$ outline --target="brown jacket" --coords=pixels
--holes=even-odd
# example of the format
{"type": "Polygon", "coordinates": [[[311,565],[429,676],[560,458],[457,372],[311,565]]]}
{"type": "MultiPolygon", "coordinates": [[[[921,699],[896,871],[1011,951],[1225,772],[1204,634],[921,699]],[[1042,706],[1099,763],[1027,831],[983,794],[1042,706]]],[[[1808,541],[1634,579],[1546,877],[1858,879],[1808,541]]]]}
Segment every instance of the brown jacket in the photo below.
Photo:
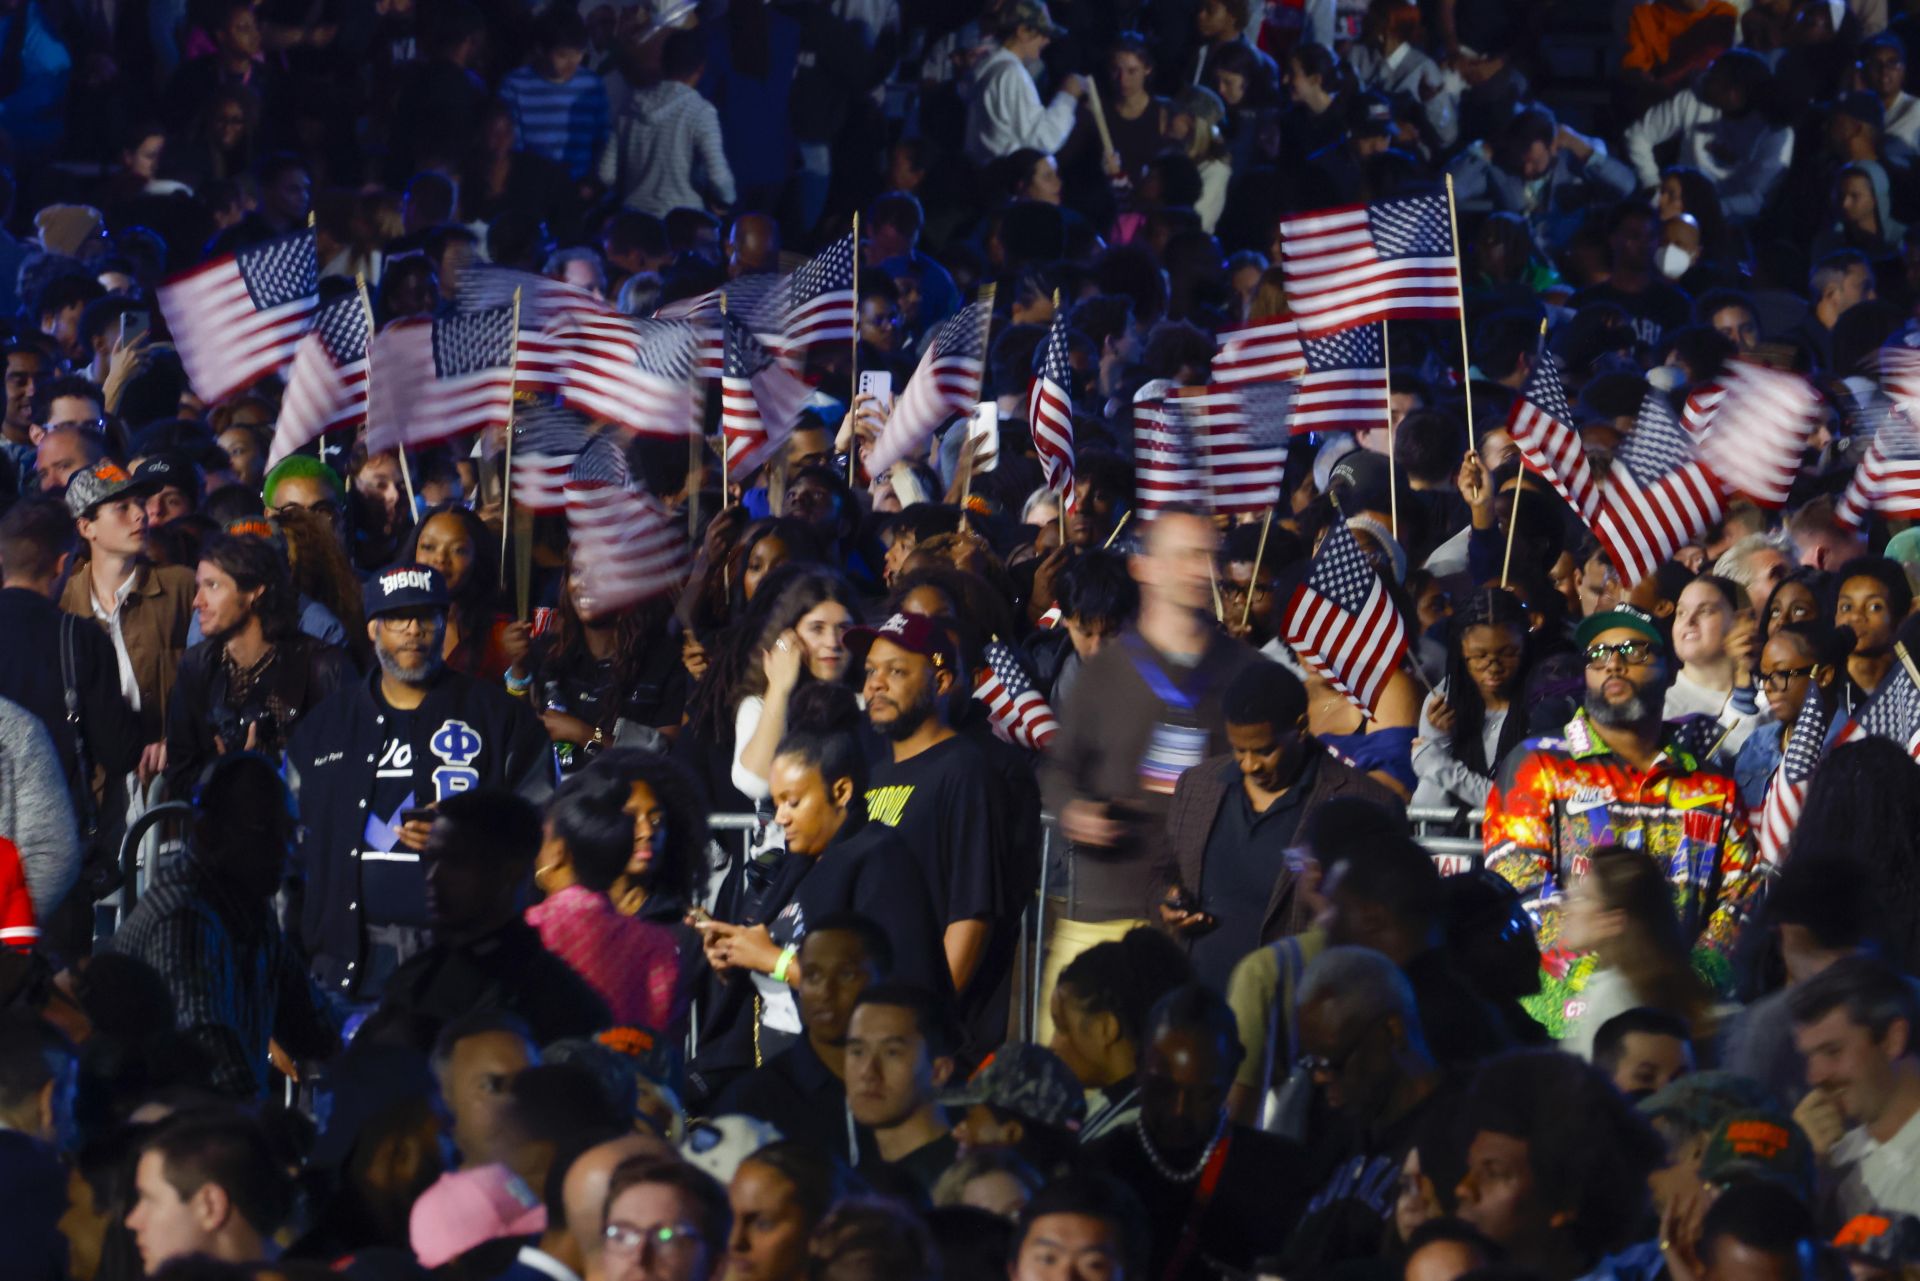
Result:
{"type": "MultiPolygon", "coordinates": [[[[1213,825],[1230,789],[1239,785],[1239,773],[1232,755],[1213,756],[1185,772],[1176,785],[1168,818],[1167,856],[1160,862],[1156,903],[1164,898],[1166,889],[1176,884],[1195,895],[1201,887],[1204,857],[1213,825]]],[[[1303,833],[1317,807],[1335,797],[1353,797],[1373,802],[1398,813],[1404,813],[1404,803],[1390,789],[1321,749],[1316,777],[1302,809],[1297,830],[1303,833]]],[[[1283,871],[1271,890],[1261,930],[1262,944],[1302,931],[1312,924],[1294,891],[1296,883],[1291,871],[1283,871]]]]}
{"type": "MultiPolygon", "coordinates": [[[[143,744],[163,739],[165,711],[186,645],[196,587],[194,573],[185,567],[138,565],[135,570],[135,581],[122,608],[120,625],[141,697],[140,720],[143,744]]],[[[83,618],[94,618],[87,567],[83,563],[68,580],[59,601],[62,608],[83,618]]]]}

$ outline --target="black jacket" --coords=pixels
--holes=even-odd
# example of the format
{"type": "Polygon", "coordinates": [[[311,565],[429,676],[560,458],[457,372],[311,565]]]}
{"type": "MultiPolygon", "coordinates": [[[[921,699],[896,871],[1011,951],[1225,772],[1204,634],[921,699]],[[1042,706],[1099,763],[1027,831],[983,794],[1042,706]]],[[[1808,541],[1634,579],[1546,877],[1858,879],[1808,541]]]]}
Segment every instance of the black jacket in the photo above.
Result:
{"type": "Polygon", "coordinates": [[[345,651],[296,632],[276,643],[276,654],[247,705],[237,708],[230,706],[230,683],[226,666],[220,659],[224,641],[204,640],[185,653],[166,709],[167,779],[171,796],[186,797],[204,769],[221,754],[215,737],[222,739],[228,750],[241,750],[246,743],[250,719],[260,723],[256,749],[275,757],[285,746],[297,719],[279,725],[265,702],[269,693],[295,717],[302,717],[355,677],[351,660],[345,651]]]}
{"type": "MultiPolygon", "coordinates": [[[[373,795],[375,764],[383,739],[384,705],[374,696],[379,673],[341,689],[312,710],[296,727],[287,752],[288,775],[297,793],[308,835],[294,872],[302,890],[298,923],[301,942],[310,951],[315,975],[325,987],[349,989],[363,956],[357,856],[364,835],[368,800],[373,795]]],[[[550,739],[527,705],[494,686],[445,670],[433,683],[416,715],[415,796],[437,799],[477,787],[507,787],[537,802],[544,802],[555,784],[550,739]]]]}
{"type": "MultiPolygon", "coordinates": [[[[72,796],[78,803],[88,782],[78,775],[73,728],[66,719],[61,652],[63,611],[52,601],[24,588],[0,589],[0,696],[20,704],[43,721],[51,736],[72,796]]],[[[102,770],[112,786],[137,763],[142,746],[139,718],[121,693],[118,668],[111,639],[98,626],[74,626],[72,632],[81,728],[91,762],[102,770]]]]}

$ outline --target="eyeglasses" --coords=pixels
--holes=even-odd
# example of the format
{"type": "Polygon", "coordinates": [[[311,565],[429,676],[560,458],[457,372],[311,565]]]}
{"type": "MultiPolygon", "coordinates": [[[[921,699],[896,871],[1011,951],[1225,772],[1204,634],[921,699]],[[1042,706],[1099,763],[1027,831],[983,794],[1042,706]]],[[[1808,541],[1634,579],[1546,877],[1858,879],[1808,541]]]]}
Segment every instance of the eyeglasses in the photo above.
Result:
{"type": "Polygon", "coordinates": [[[1308,1054],[1301,1057],[1296,1063],[1298,1069],[1312,1077],[1336,1077],[1344,1073],[1348,1065],[1364,1044],[1368,1033],[1364,1032],[1338,1057],[1333,1058],[1308,1054]]]}
{"type": "Polygon", "coordinates": [[[694,1248],[704,1241],[702,1233],[693,1225],[684,1223],[642,1228],[623,1223],[613,1222],[607,1225],[603,1233],[606,1250],[629,1254],[639,1254],[644,1246],[650,1245],[659,1250],[682,1250],[694,1248]]]}
{"type": "Polygon", "coordinates": [[[440,624],[440,617],[436,614],[421,615],[403,614],[380,615],[377,620],[382,626],[394,631],[418,630],[428,632],[435,630],[440,624]]]}
{"type": "Polygon", "coordinates": [[[1517,665],[1521,657],[1520,651],[1515,649],[1503,649],[1486,653],[1462,652],[1462,660],[1468,667],[1508,666],[1517,665]]]}
{"type": "Polygon", "coordinates": [[[1760,685],[1770,693],[1783,693],[1794,679],[1810,676],[1819,669],[1820,664],[1811,664],[1803,667],[1788,669],[1777,669],[1773,672],[1760,674],[1760,685]]]}
{"type": "Polygon", "coordinates": [[[1611,645],[1599,644],[1589,646],[1585,653],[1587,667],[1596,669],[1607,667],[1610,659],[1618,658],[1624,666],[1634,667],[1650,665],[1654,661],[1656,649],[1652,642],[1638,640],[1619,642],[1611,645]]]}

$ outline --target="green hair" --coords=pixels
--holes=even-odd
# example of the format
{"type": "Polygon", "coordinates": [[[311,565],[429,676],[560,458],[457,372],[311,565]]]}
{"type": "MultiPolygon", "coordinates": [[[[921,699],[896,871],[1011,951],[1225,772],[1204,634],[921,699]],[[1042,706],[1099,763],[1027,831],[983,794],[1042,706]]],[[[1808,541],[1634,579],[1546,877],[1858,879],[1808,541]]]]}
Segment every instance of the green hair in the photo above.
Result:
{"type": "Polygon", "coordinates": [[[266,473],[263,483],[263,501],[268,508],[274,507],[277,488],[283,480],[303,478],[318,480],[331,486],[335,494],[344,496],[347,488],[338,473],[328,465],[309,455],[293,454],[282,460],[266,473]]]}

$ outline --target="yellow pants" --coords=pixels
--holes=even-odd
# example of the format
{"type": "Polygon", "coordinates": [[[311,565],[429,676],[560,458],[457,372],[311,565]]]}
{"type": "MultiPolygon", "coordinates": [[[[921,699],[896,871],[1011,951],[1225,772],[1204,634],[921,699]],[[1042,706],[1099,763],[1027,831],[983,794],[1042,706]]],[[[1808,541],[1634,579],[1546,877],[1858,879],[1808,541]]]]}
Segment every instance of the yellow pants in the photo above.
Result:
{"type": "Polygon", "coordinates": [[[1035,1013],[1035,1042],[1043,1046],[1051,1043],[1054,1027],[1051,1015],[1051,998],[1061,972],[1082,953],[1099,944],[1119,940],[1132,929],[1148,925],[1145,919],[1127,919],[1093,922],[1068,920],[1060,914],[1060,900],[1048,899],[1046,906],[1046,949],[1042,969],[1038,1009],[1035,1013]]]}

